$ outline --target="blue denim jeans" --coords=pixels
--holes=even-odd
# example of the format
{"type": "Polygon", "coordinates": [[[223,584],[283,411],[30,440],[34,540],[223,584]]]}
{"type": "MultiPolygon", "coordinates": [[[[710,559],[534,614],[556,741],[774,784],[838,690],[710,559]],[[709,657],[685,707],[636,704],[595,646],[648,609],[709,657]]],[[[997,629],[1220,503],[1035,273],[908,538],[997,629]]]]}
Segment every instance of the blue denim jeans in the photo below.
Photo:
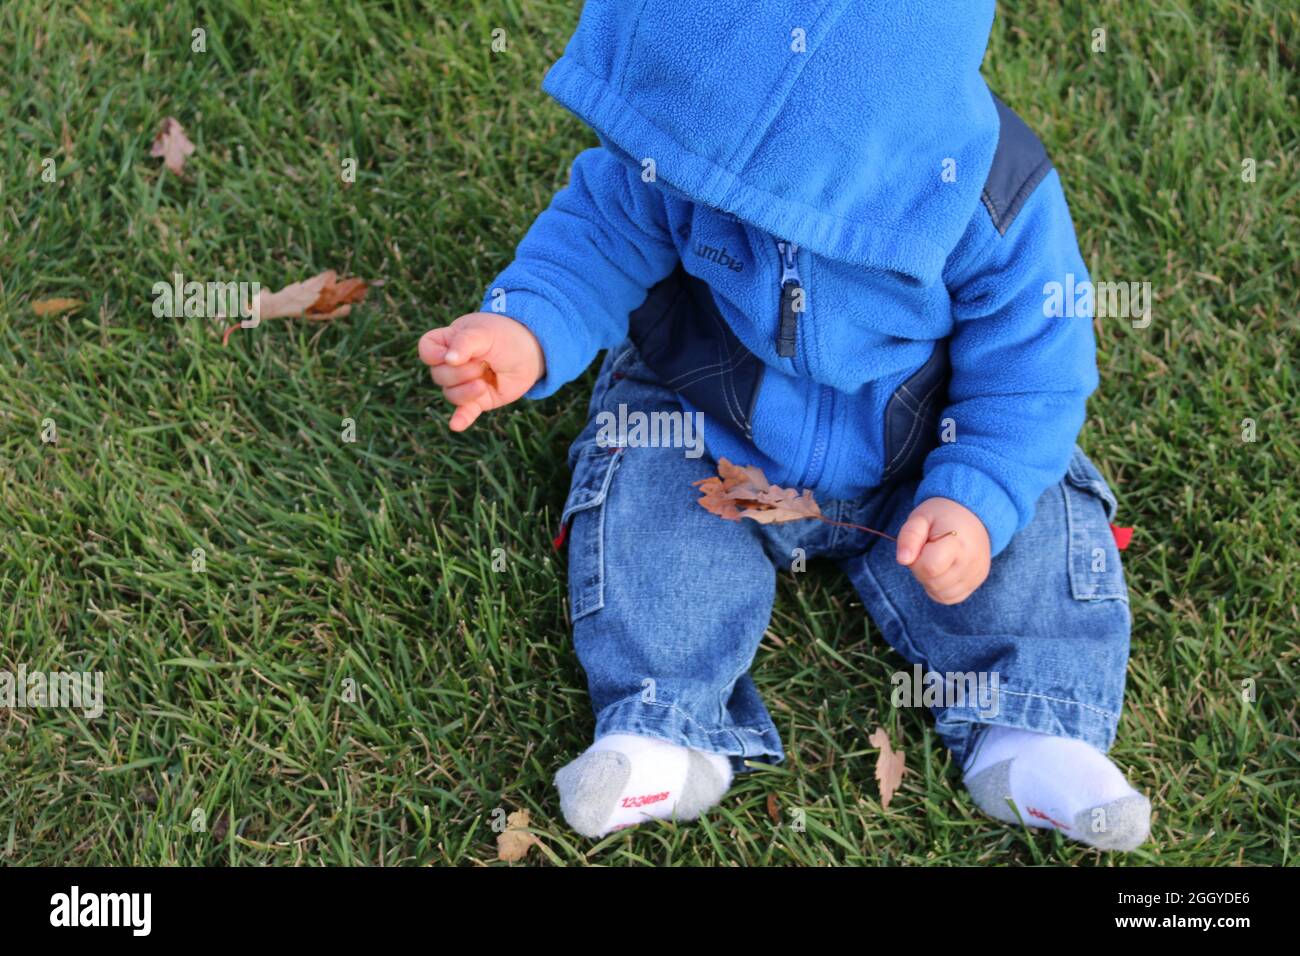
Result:
{"type": "MultiPolygon", "coordinates": [[[[730,755],[735,768],[784,760],[783,744],[748,672],[771,615],[777,572],[797,568],[800,559],[829,558],[845,570],[886,641],[914,667],[916,681],[949,682],[930,699],[938,733],[963,768],[985,726],[999,724],[1084,740],[1105,752],[1113,741],[1122,704],[1130,631],[1129,603],[1120,558],[1109,524],[1117,501],[1097,469],[1077,447],[1065,478],[1042,493],[1034,518],[993,561],[988,580],[963,603],[947,607],[930,600],[908,569],[896,564],[894,543],[857,530],[810,519],[770,525],[723,519],[700,508],[694,482],[717,472],[709,453],[692,458],[681,447],[607,446],[600,412],[682,412],[678,394],[661,382],[629,340],[606,354],[591,399],[588,424],[568,450],[573,477],[561,520],[567,528],[569,592],[575,649],[587,676],[596,723],[595,735],[631,733],[661,738],[699,750],[730,755]],[[969,674],[996,684],[996,704],[956,686],[969,674]]],[[[916,476],[890,481],[856,500],[819,501],[826,517],[896,534],[912,509],[916,476]]]]}

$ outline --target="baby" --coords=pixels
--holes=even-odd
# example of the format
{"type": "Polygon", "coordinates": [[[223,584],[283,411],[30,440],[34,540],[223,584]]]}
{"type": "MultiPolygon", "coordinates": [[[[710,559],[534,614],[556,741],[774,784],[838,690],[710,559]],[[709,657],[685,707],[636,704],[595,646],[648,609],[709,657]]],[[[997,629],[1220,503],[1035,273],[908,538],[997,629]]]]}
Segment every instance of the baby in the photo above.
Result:
{"type": "Polygon", "coordinates": [[[1049,828],[1101,849],[1134,849],[1148,836],[1150,805],[1107,757],[1121,711],[1130,633],[1129,601],[1111,524],[1117,499],[1076,442],[1097,377],[1090,301],[1079,301],[1065,318],[1048,306],[1050,288],[1082,288],[1087,277],[1058,175],[1033,132],[989,90],[980,74],[994,2],[683,0],[587,0],[578,28],[542,87],[595,130],[601,144],[577,156],[567,185],[536,220],[476,311],[422,336],[418,351],[454,408],[450,429],[466,430],[484,410],[553,394],[606,350],[584,429],[569,449],[573,480],[560,523],[567,538],[573,638],[596,712],[595,743],[555,775],[563,816],[577,832],[594,838],[650,818],[692,819],[722,799],[735,773],[784,759],[781,740],[748,672],[771,615],[777,567],[800,570],[808,557],[831,558],[847,573],[884,637],[936,690],[924,700],[976,806],[999,820],[1049,828]],[[691,483],[716,473],[721,458],[762,469],[775,485],[812,489],[827,519],[774,524],[724,520],[700,507],[691,483]],[[699,424],[705,455],[678,442],[685,419],[699,424]],[[994,701],[969,699],[963,680],[996,687],[994,701]],[[624,429],[637,414],[656,427],[624,429]],[[888,531],[895,544],[851,525],[888,531]]]}

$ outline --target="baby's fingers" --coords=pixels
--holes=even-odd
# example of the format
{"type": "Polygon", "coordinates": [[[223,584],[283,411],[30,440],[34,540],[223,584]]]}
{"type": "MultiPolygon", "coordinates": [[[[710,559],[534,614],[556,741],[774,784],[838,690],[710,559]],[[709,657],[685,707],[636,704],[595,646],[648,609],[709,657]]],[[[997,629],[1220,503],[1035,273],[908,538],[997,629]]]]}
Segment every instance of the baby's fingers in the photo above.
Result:
{"type": "Polygon", "coordinates": [[[947,571],[933,579],[924,582],[923,586],[929,596],[938,603],[948,605],[959,603],[965,599],[973,590],[969,571],[957,561],[947,571]]]}
{"type": "Polygon", "coordinates": [[[445,327],[428,331],[419,339],[418,350],[420,359],[427,365],[436,366],[443,362],[449,343],[451,328],[445,327]]]}
{"type": "Polygon", "coordinates": [[[454,325],[432,330],[422,336],[419,344],[420,359],[432,367],[444,363],[454,366],[459,366],[486,355],[492,348],[493,338],[487,330],[473,325],[454,325]]]}
{"type": "Polygon", "coordinates": [[[913,513],[907,520],[897,536],[896,559],[900,564],[911,565],[926,546],[931,524],[929,517],[922,513],[913,513]]]}
{"type": "Polygon", "coordinates": [[[456,405],[463,405],[473,401],[482,407],[487,407],[488,403],[487,398],[489,390],[487,384],[481,377],[465,383],[443,388],[443,395],[447,400],[456,405]]]}
{"type": "Polygon", "coordinates": [[[491,334],[481,327],[471,325],[467,326],[453,327],[447,341],[447,348],[441,360],[452,365],[468,364],[472,359],[479,358],[485,355],[491,350],[493,341],[491,334]]]}
{"type": "Polygon", "coordinates": [[[477,379],[482,378],[488,367],[483,361],[474,361],[459,366],[440,364],[431,367],[431,376],[434,383],[442,387],[456,386],[477,379]]]}
{"type": "Polygon", "coordinates": [[[923,584],[932,585],[941,579],[948,571],[956,566],[959,558],[959,550],[952,537],[927,543],[923,548],[919,556],[910,567],[914,574],[923,584]]]}
{"type": "Polygon", "coordinates": [[[457,432],[463,431],[472,425],[479,416],[483,410],[476,402],[470,401],[457,407],[450,421],[450,427],[452,431],[457,432]]]}

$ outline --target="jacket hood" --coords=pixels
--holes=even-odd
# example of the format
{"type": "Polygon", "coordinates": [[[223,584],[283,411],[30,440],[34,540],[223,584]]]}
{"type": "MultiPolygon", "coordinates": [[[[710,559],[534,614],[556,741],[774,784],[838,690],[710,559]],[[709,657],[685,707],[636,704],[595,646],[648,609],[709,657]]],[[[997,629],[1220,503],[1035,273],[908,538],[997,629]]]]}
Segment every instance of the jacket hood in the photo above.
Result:
{"type": "Polygon", "coordinates": [[[930,3],[913,0],[642,0],[587,0],[576,32],[543,81],[543,89],[594,129],[605,146],[639,169],[653,159],[655,180],[695,201],[712,206],[826,257],[904,274],[926,284],[936,281],[975,210],[997,146],[1000,121],[979,69],[993,18],[994,0],[930,3]]]}

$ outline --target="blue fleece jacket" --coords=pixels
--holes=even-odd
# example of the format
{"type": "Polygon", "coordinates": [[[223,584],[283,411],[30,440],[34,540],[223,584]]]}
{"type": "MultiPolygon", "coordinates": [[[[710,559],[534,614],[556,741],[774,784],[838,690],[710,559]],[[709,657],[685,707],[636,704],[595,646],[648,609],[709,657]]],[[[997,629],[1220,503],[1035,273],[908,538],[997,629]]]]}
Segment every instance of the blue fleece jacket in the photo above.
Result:
{"type": "Polygon", "coordinates": [[[568,184],[529,228],[512,263],[490,284],[482,308],[505,313],[533,330],[543,347],[547,372],[526,397],[548,397],[629,334],[628,317],[655,284],[679,267],[706,282],[731,332],[765,367],[746,431],[722,420],[707,421],[703,439],[712,455],[762,467],[776,484],[810,487],[828,497],[853,497],[879,485],[886,469],[884,411],[891,396],[946,340],[951,369],[942,441],[926,456],[916,501],[945,496],[970,508],[988,528],[994,555],[1030,520],[1041,492],[1064,475],[1097,376],[1091,314],[1048,315],[1049,283],[1073,289],[1087,279],[1059,179],[1044,157],[1011,155],[1033,136],[997,102],[978,73],[993,15],[993,0],[952,4],[839,0],[645,0],[641,3],[587,0],[576,32],[542,84],[545,90],[595,129],[601,145],[576,157],[568,184]],[[797,325],[782,322],[792,287],[801,291],[797,325]]]}

